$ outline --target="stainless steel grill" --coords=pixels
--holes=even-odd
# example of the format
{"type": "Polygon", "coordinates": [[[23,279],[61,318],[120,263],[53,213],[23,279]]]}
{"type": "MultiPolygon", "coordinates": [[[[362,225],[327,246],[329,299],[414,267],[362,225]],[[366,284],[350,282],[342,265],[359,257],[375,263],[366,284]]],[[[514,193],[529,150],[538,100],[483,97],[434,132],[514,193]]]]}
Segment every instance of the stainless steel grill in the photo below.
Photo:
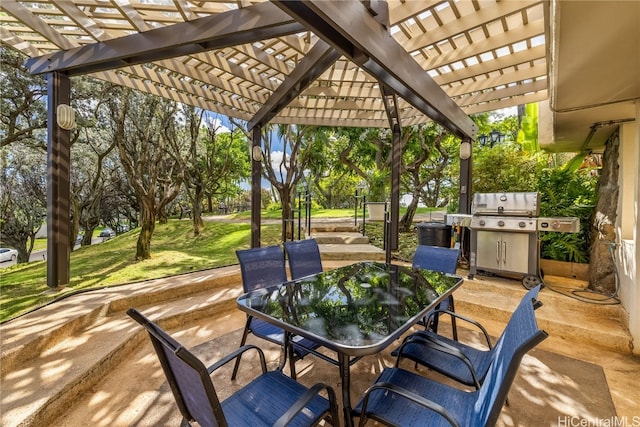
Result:
{"type": "Polygon", "coordinates": [[[469,224],[470,231],[470,279],[480,271],[524,275],[522,281],[525,288],[530,288],[543,281],[539,258],[539,231],[579,232],[579,219],[574,217],[565,217],[543,218],[539,217],[540,207],[540,195],[536,192],[517,192],[515,193],[477,193],[474,197],[471,210],[472,214],[469,224]]]}

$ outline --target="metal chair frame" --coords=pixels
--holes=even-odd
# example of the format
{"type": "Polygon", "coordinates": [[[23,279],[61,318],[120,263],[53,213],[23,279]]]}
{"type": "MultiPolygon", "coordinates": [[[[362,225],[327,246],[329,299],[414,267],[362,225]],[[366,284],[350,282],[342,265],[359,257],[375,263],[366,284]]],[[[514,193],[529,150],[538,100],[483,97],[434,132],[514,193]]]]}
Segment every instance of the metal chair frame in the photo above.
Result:
{"type": "Polygon", "coordinates": [[[189,427],[194,420],[201,427],[227,426],[231,425],[240,426],[248,422],[253,426],[316,425],[319,421],[328,417],[335,426],[339,422],[335,392],[330,386],[320,383],[308,388],[283,374],[280,369],[268,372],[264,353],[258,347],[250,345],[241,347],[207,368],[200,359],[180,344],[157,325],[134,308],[130,308],[126,313],[142,326],[148,333],[183,419],[181,425],[189,427]],[[233,360],[239,360],[248,351],[256,351],[259,357],[261,370],[259,375],[224,401],[220,402],[210,375],[233,360]],[[327,394],[328,400],[320,395],[323,390],[327,394]]]}

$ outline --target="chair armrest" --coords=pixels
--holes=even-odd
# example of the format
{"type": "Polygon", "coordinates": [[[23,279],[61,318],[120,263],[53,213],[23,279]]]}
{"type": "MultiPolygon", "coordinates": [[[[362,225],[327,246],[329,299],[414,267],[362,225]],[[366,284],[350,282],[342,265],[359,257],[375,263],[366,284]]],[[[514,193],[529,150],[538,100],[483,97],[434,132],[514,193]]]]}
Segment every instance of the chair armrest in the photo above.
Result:
{"type": "Polygon", "coordinates": [[[336,419],[332,420],[333,423],[337,423],[337,410],[336,396],[333,388],[326,384],[322,383],[317,383],[310,388],[278,419],[274,425],[274,427],[283,427],[289,424],[298,413],[304,409],[307,404],[319,394],[319,392],[325,389],[328,395],[328,399],[330,404],[330,409],[331,417],[336,419]]]}
{"type": "Polygon", "coordinates": [[[480,383],[478,379],[477,374],[473,365],[469,358],[459,349],[447,343],[440,340],[436,337],[421,333],[420,335],[415,334],[409,337],[403,342],[398,350],[398,361],[402,354],[403,347],[408,344],[418,342],[425,347],[448,354],[461,360],[469,369],[477,391],[480,387],[480,383]]]}
{"type": "Polygon", "coordinates": [[[231,361],[241,357],[246,351],[251,350],[256,350],[259,356],[262,369],[262,373],[265,373],[267,370],[265,357],[263,351],[255,345],[244,345],[233,352],[222,358],[212,365],[207,368],[207,372],[211,374],[216,370],[225,365],[231,361]]]}
{"type": "Polygon", "coordinates": [[[433,316],[443,314],[447,314],[458,319],[465,321],[476,326],[483,334],[486,340],[489,349],[492,349],[491,341],[488,333],[484,327],[478,322],[470,318],[448,310],[437,309],[432,311],[429,315],[425,323],[429,322],[433,316]]]}
{"type": "Polygon", "coordinates": [[[439,414],[450,423],[453,427],[460,427],[460,426],[451,413],[445,408],[439,404],[431,400],[425,398],[401,387],[388,382],[381,382],[376,384],[375,384],[365,391],[362,407],[362,415],[366,415],[366,407],[368,403],[369,396],[371,392],[377,389],[387,390],[395,394],[411,401],[439,414]]]}

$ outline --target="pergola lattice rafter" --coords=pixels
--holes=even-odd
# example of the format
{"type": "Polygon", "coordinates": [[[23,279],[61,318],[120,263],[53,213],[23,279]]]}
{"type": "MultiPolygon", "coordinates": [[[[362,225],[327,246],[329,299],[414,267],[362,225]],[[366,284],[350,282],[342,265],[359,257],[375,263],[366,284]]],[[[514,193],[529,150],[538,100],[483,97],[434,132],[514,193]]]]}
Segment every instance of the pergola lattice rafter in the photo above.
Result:
{"type": "MultiPolygon", "coordinates": [[[[468,114],[538,101],[547,97],[546,31],[545,16],[548,7],[545,1],[410,1],[388,0],[390,35],[412,56],[423,70],[468,114]]],[[[249,120],[260,111],[316,44],[319,37],[300,25],[296,30],[276,32],[272,36],[208,49],[205,44],[201,50],[143,65],[126,64],[116,71],[100,70],[92,74],[98,78],[163,96],[223,114],[249,120]]],[[[1,40],[33,57],[62,50],[72,49],[183,23],[261,7],[273,14],[275,9],[252,2],[161,0],[138,2],[118,0],[56,0],[27,2],[6,0],[1,3],[1,40]]],[[[388,123],[378,80],[343,55],[294,96],[288,96],[289,103],[270,118],[273,123],[297,123],[386,127],[388,123]]],[[[401,97],[397,105],[405,125],[422,123],[430,119],[401,97]]]]}

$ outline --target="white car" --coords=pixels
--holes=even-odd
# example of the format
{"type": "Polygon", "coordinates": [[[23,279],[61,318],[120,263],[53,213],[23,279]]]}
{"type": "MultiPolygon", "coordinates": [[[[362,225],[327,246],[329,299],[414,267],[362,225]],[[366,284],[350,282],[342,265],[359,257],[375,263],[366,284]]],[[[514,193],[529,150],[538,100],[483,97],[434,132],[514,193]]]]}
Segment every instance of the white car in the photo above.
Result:
{"type": "Polygon", "coordinates": [[[0,262],[10,261],[14,261],[17,259],[18,255],[18,251],[14,249],[6,248],[0,248],[0,262]]]}

